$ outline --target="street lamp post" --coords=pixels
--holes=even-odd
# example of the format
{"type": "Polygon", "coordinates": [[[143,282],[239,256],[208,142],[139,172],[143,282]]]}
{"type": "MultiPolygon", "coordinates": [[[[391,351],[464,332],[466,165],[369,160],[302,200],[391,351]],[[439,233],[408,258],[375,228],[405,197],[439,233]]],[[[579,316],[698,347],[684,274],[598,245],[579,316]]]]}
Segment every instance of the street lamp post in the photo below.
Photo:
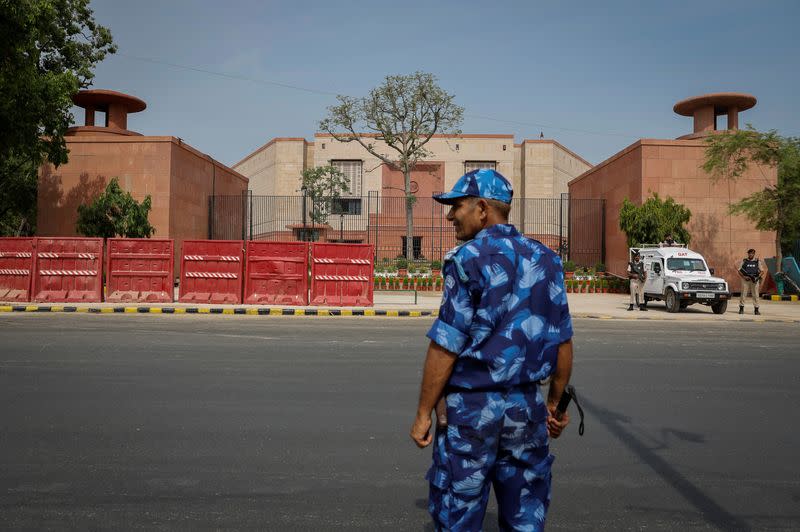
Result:
{"type": "Polygon", "coordinates": [[[344,213],[341,213],[340,216],[340,237],[339,241],[342,242],[343,240],[343,229],[344,213]]]}

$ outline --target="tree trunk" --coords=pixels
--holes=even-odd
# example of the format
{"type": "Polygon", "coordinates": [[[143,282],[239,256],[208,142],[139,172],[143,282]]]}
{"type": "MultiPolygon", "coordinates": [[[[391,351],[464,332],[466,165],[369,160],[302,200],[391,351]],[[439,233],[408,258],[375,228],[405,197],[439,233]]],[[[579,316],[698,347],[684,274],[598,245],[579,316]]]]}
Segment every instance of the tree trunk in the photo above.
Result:
{"type": "Polygon", "coordinates": [[[782,272],[782,260],[781,239],[782,241],[781,234],[781,230],[777,228],[776,233],[776,272],[782,272]]]}
{"type": "Polygon", "coordinates": [[[411,183],[410,176],[411,172],[409,167],[405,164],[404,169],[405,208],[406,214],[406,241],[405,258],[410,261],[414,259],[413,252],[413,205],[410,201],[410,181],[411,183]]]}

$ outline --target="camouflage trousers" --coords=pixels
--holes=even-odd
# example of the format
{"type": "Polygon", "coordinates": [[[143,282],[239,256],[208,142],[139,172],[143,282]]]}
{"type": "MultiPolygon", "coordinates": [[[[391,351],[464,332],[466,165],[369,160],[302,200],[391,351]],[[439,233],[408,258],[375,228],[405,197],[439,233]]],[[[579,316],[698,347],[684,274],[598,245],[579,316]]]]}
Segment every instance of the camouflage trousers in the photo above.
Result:
{"type": "Polygon", "coordinates": [[[481,531],[490,489],[493,485],[498,505],[500,530],[542,531],[550,500],[551,466],[554,458],[549,452],[549,441],[546,426],[547,412],[537,384],[501,391],[457,391],[446,394],[448,426],[438,428],[433,450],[433,463],[426,476],[430,483],[429,508],[437,530],[460,531],[481,531]]]}

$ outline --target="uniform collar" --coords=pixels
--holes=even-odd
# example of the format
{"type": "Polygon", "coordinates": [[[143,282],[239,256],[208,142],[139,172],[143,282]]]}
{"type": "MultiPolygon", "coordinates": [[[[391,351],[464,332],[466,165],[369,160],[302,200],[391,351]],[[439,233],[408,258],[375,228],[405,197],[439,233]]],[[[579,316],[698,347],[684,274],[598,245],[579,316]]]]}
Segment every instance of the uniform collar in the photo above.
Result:
{"type": "Polygon", "coordinates": [[[496,224],[485,228],[480,231],[475,235],[474,239],[484,238],[488,237],[490,238],[513,237],[519,234],[515,227],[510,224],[496,224]]]}

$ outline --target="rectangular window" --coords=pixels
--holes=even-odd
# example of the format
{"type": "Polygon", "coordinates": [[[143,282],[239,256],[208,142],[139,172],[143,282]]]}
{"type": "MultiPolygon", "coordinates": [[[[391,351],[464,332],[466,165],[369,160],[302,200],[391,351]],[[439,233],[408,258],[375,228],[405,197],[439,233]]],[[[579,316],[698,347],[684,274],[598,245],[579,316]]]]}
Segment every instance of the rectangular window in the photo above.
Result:
{"type": "Polygon", "coordinates": [[[342,214],[349,215],[362,215],[361,209],[362,207],[361,202],[361,198],[340,197],[332,200],[331,213],[338,215],[342,214]]]}
{"type": "Polygon", "coordinates": [[[361,197],[362,192],[363,162],[360,160],[332,160],[330,164],[344,174],[348,182],[349,190],[343,193],[342,197],[333,201],[332,210],[332,214],[361,215],[362,203],[361,197]]]}
{"type": "MultiPolygon", "coordinates": [[[[419,260],[423,258],[422,253],[422,236],[413,236],[413,254],[412,256],[414,260],[419,260]]],[[[406,253],[407,247],[407,236],[402,236],[402,243],[403,255],[407,257],[410,256],[406,253]]]]}
{"type": "Polygon", "coordinates": [[[464,161],[464,173],[479,169],[487,169],[496,170],[496,161],[464,161]]]}
{"type": "Polygon", "coordinates": [[[348,180],[349,186],[349,191],[342,195],[353,197],[360,197],[362,193],[362,176],[363,162],[360,160],[332,160],[331,165],[344,174],[348,180]]]}

